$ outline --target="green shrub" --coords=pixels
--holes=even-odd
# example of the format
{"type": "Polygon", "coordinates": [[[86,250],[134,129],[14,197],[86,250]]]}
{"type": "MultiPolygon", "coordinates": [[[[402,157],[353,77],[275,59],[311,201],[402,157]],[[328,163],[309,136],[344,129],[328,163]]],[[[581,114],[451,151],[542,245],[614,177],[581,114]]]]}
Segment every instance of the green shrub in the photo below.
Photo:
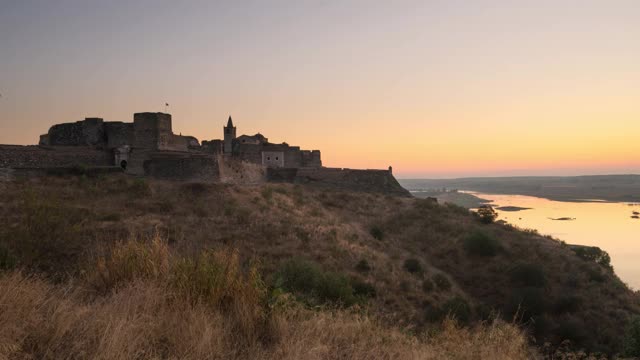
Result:
{"type": "Polygon", "coordinates": [[[584,323],[578,319],[569,317],[561,320],[559,325],[556,330],[556,334],[560,341],[568,340],[577,345],[583,342],[587,337],[587,335],[584,323]]]}
{"type": "Polygon", "coordinates": [[[373,238],[378,240],[382,240],[384,236],[384,234],[381,228],[377,226],[373,226],[370,230],[370,233],[373,238]]]}
{"type": "Polygon", "coordinates": [[[341,306],[350,306],[356,303],[357,300],[352,286],[348,278],[343,275],[331,272],[325,272],[316,264],[300,259],[293,259],[284,263],[276,275],[275,285],[285,290],[302,296],[304,300],[311,304],[323,304],[328,303],[341,306]]]}
{"type": "Polygon", "coordinates": [[[452,317],[462,324],[467,324],[471,319],[471,309],[467,301],[460,297],[456,297],[449,300],[442,305],[442,311],[444,314],[452,317]]]}
{"type": "Polygon", "coordinates": [[[498,215],[497,213],[491,206],[487,205],[483,205],[478,208],[477,213],[478,216],[481,222],[485,224],[491,224],[497,219],[498,215]]]}
{"type": "Polygon", "coordinates": [[[371,284],[357,279],[351,279],[351,287],[352,285],[354,295],[358,297],[369,298],[373,298],[377,295],[375,287],[371,284]]]}
{"type": "Polygon", "coordinates": [[[546,279],[545,274],[541,266],[536,264],[518,264],[511,270],[510,275],[511,281],[516,285],[526,287],[544,287],[546,283],[546,279]]]}
{"type": "Polygon", "coordinates": [[[16,265],[16,260],[13,256],[9,251],[7,247],[0,244],[0,270],[9,270],[13,269],[16,265]]]}
{"type": "Polygon", "coordinates": [[[476,256],[491,257],[496,255],[502,248],[499,242],[494,238],[490,236],[483,232],[475,232],[468,236],[464,239],[463,244],[465,250],[468,254],[472,256],[476,256]]]}
{"type": "Polygon", "coordinates": [[[271,201],[273,197],[273,191],[274,191],[272,187],[267,186],[263,188],[261,192],[262,197],[267,201],[271,201]]]}
{"type": "Polygon", "coordinates": [[[625,356],[635,358],[640,356],[640,317],[634,317],[626,327],[625,332],[623,343],[623,352],[625,356]]]}
{"type": "Polygon", "coordinates": [[[424,312],[424,317],[425,321],[432,323],[435,322],[439,322],[443,320],[443,319],[446,315],[442,310],[442,309],[437,306],[431,304],[427,304],[425,307],[424,312]]]}
{"type": "Polygon", "coordinates": [[[440,322],[448,316],[455,319],[462,324],[468,324],[471,319],[472,312],[471,308],[466,300],[458,296],[448,300],[441,307],[431,304],[426,304],[424,311],[424,319],[428,322],[440,322]]]}
{"type": "Polygon", "coordinates": [[[363,259],[359,261],[355,267],[355,268],[357,271],[365,273],[370,271],[372,269],[367,261],[368,260],[363,259]]]}
{"type": "Polygon", "coordinates": [[[586,261],[591,261],[596,263],[612,271],[611,260],[609,254],[598,247],[592,246],[573,245],[569,245],[569,247],[577,256],[586,261]]]}
{"type": "Polygon", "coordinates": [[[588,267],[584,270],[586,270],[589,281],[592,282],[602,283],[606,281],[606,277],[602,272],[601,270],[588,267]]]}
{"type": "Polygon", "coordinates": [[[540,288],[532,287],[525,287],[523,288],[516,288],[511,295],[510,301],[508,306],[508,310],[511,315],[517,315],[522,319],[526,321],[535,316],[543,314],[546,309],[546,303],[544,293],[540,288]]]}
{"type": "Polygon", "coordinates": [[[564,295],[556,301],[553,305],[553,311],[557,314],[573,313],[579,310],[579,309],[582,304],[582,299],[575,295],[564,295]]]}
{"type": "Polygon", "coordinates": [[[433,291],[434,287],[434,282],[429,279],[425,279],[422,283],[422,288],[425,293],[429,293],[429,292],[433,291]]]}
{"type": "Polygon", "coordinates": [[[433,281],[436,285],[438,289],[443,290],[445,291],[450,289],[451,288],[451,284],[449,280],[445,275],[439,273],[434,275],[432,279],[433,281]]]}
{"type": "Polygon", "coordinates": [[[0,242],[6,246],[14,264],[23,266],[30,270],[35,270],[53,275],[63,274],[73,270],[76,258],[82,250],[81,231],[81,223],[86,216],[86,211],[68,206],[51,194],[45,193],[36,193],[27,189],[20,196],[22,197],[19,210],[23,218],[16,226],[0,228],[0,242]]]}
{"type": "Polygon", "coordinates": [[[419,260],[412,258],[405,260],[403,266],[406,271],[413,274],[422,273],[423,271],[422,266],[419,260]]]}

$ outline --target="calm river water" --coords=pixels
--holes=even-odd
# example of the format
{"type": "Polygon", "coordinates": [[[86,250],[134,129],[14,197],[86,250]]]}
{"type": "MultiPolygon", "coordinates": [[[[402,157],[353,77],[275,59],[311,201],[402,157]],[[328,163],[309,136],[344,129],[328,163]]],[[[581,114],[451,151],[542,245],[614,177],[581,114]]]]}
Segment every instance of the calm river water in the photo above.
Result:
{"type": "Polygon", "coordinates": [[[633,212],[640,212],[640,204],[597,202],[563,202],[528,196],[514,195],[498,195],[473,192],[468,192],[481,198],[493,201],[492,206],[514,206],[532,209],[517,211],[503,211],[497,210],[501,219],[522,228],[537,229],[542,235],[550,235],[571,244],[576,244],[597,246],[609,253],[616,273],[621,279],[634,289],[640,289],[640,219],[632,219],[633,212]],[[552,218],[575,218],[575,220],[567,221],[552,220],[552,218]]]}

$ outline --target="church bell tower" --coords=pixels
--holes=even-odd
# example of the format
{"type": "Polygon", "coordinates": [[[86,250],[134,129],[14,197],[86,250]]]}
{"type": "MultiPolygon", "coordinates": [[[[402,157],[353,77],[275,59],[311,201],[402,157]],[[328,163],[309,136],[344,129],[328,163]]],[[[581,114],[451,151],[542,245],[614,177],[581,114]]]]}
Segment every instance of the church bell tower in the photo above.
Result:
{"type": "Polygon", "coordinates": [[[231,116],[229,116],[228,121],[226,127],[223,128],[224,132],[224,144],[223,153],[226,154],[231,154],[232,152],[232,145],[233,141],[236,137],[236,128],[237,127],[233,126],[233,122],[231,116]]]}

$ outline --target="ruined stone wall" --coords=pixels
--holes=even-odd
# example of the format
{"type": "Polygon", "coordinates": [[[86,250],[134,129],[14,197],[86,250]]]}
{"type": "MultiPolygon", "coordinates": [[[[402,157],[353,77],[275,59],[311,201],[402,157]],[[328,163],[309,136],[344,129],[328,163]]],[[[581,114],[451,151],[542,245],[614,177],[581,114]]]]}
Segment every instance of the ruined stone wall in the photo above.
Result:
{"type": "Polygon", "coordinates": [[[372,192],[390,194],[402,196],[410,196],[409,192],[402,187],[388,170],[364,170],[333,168],[307,168],[289,169],[285,168],[281,169],[270,168],[267,172],[267,180],[275,182],[288,182],[303,183],[311,185],[344,190],[366,192],[372,192]]]}
{"type": "Polygon", "coordinates": [[[48,134],[48,145],[57,146],[71,146],[94,145],[101,145],[105,144],[106,140],[104,129],[104,123],[102,118],[86,118],[85,120],[72,123],[57,124],[50,128],[48,134]]]}
{"type": "Polygon", "coordinates": [[[249,144],[245,144],[235,143],[233,150],[233,156],[240,160],[241,160],[261,165],[262,163],[262,156],[261,154],[263,149],[262,145],[249,144]]]}
{"type": "Polygon", "coordinates": [[[224,183],[245,184],[258,184],[266,182],[266,168],[261,165],[245,161],[226,155],[219,155],[218,159],[220,175],[220,181],[224,183]]]}
{"type": "Polygon", "coordinates": [[[302,162],[301,167],[321,167],[322,165],[321,159],[321,155],[319,150],[303,150],[301,156],[302,154],[302,162]]]}
{"type": "Polygon", "coordinates": [[[213,140],[209,141],[203,140],[202,143],[201,147],[201,151],[212,154],[222,154],[223,152],[223,144],[224,144],[222,140],[213,140]]]}
{"type": "Polygon", "coordinates": [[[107,140],[107,147],[111,149],[117,148],[126,145],[133,145],[135,137],[134,130],[134,123],[114,122],[104,122],[104,128],[107,140]]]}
{"type": "Polygon", "coordinates": [[[216,157],[211,155],[189,155],[165,153],[156,153],[151,155],[150,159],[144,161],[144,174],[150,176],[163,179],[174,180],[186,180],[210,182],[216,182],[220,180],[220,176],[218,162],[216,157]]]}
{"type": "Polygon", "coordinates": [[[194,146],[199,146],[199,145],[195,139],[195,144],[192,142],[195,138],[187,136],[182,136],[173,134],[169,134],[167,137],[168,141],[160,150],[181,151],[187,151],[194,146]]]}
{"type": "Polygon", "coordinates": [[[46,147],[34,146],[0,145],[0,168],[45,168],[58,167],[81,166],[109,166],[113,165],[113,155],[110,151],[97,149],[93,147],[85,146],[50,146],[46,147]]]}

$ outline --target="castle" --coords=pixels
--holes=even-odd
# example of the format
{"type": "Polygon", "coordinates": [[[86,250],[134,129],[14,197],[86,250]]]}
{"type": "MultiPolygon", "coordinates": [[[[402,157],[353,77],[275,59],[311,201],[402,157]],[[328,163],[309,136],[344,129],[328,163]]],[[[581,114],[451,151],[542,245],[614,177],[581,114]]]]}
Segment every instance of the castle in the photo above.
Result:
{"type": "Polygon", "coordinates": [[[29,174],[55,169],[59,172],[80,166],[109,172],[118,171],[139,176],[148,176],[162,179],[240,183],[260,183],[270,181],[308,183],[358,190],[377,189],[406,195],[389,170],[359,170],[323,167],[320,150],[306,150],[283,143],[272,143],[262,134],[236,136],[236,128],[230,115],[223,129],[223,139],[204,140],[200,143],[196,137],[173,134],[172,119],[170,113],[134,113],[133,122],[105,121],[101,118],[86,118],[81,121],[53,125],[46,134],[41,135],[37,146],[0,145],[0,174],[7,171],[29,174]]]}

